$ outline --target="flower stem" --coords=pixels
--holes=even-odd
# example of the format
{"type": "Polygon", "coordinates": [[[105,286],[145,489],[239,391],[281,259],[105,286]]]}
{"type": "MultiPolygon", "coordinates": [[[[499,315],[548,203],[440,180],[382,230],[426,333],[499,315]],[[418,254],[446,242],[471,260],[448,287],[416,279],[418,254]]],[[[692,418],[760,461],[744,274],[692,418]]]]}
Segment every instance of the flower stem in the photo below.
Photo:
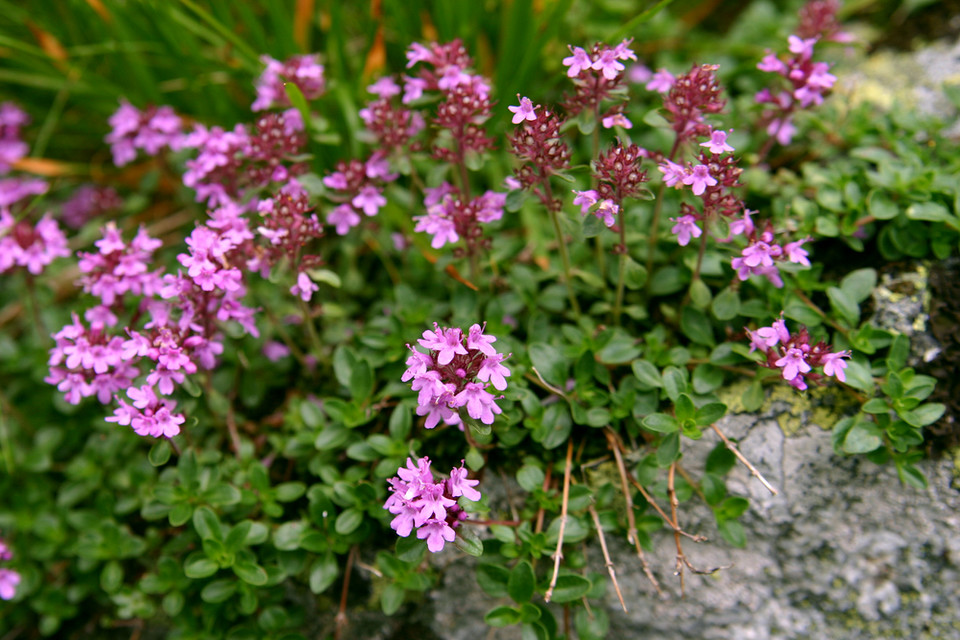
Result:
{"type": "MultiPolygon", "coordinates": [[[[646,286],[646,291],[649,298],[649,293],[652,280],[652,273],[658,237],[658,230],[659,222],[666,186],[665,182],[661,182],[656,197],[652,219],[650,225],[646,266],[647,273],[646,286]]],[[[679,135],[675,140],[669,155],[669,160],[673,160],[679,147],[680,140],[679,135]]]]}
{"type": "Polygon", "coordinates": [[[319,358],[323,350],[323,346],[316,329],[313,318],[307,303],[298,297],[298,301],[303,319],[306,326],[308,335],[315,355],[319,358]]]}
{"type": "Polygon", "coordinates": [[[572,309],[577,319],[580,319],[581,311],[573,287],[570,262],[564,235],[561,228],[557,211],[554,211],[552,190],[550,186],[549,179],[545,178],[543,182],[548,203],[547,208],[551,218],[557,238],[568,294],[572,309]]]}
{"type": "MultiPolygon", "coordinates": [[[[12,477],[14,468],[14,462],[4,412],[4,408],[0,404],[0,447],[8,474],[12,477]]],[[[0,400],[6,401],[1,396],[0,400]]]]}
{"type": "Polygon", "coordinates": [[[695,270],[692,279],[694,281],[700,279],[700,275],[703,257],[704,257],[707,238],[708,235],[705,230],[702,234],[699,248],[695,270]]]}
{"type": "Polygon", "coordinates": [[[613,311],[613,319],[614,325],[619,326],[623,303],[625,283],[625,273],[627,257],[626,233],[623,207],[621,206],[618,212],[618,221],[620,229],[620,240],[617,287],[615,303],[613,311]]]}

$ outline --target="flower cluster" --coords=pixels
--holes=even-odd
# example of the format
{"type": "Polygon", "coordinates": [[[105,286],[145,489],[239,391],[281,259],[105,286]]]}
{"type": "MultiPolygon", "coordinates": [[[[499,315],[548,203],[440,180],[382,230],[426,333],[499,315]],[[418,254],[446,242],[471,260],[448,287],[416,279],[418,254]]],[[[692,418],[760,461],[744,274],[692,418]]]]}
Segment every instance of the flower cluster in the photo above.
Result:
{"type": "Polygon", "coordinates": [[[325,91],[324,65],[320,64],[316,54],[294,56],[282,63],[274,58],[265,55],[260,58],[266,67],[256,82],[257,97],[251,107],[253,111],[260,111],[278,107],[290,107],[290,102],[285,89],[285,83],[290,82],[297,86],[307,100],[312,100],[321,96],[325,91]]]}
{"type": "Polygon", "coordinates": [[[398,175],[390,171],[389,163],[383,153],[377,151],[365,162],[354,160],[338,163],[335,171],[323,178],[324,185],[329,189],[328,196],[337,205],[327,215],[327,223],[335,227],[337,235],[345,235],[362,221],[359,212],[369,217],[376,216],[380,208],[386,205],[387,201],[383,194],[385,184],[396,179],[398,175]]]}
{"type": "Polygon", "coordinates": [[[704,121],[704,115],[718,113],[724,108],[726,101],[720,98],[721,88],[716,75],[717,65],[694,65],[689,72],[676,78],[669,90],[664,96],[664,106],[667,112],[666,117],[670,121],[677,137],[676,147],[683,141],[710,136],[712,130],[704,121]]]}
{"type": "Polygon", "coordinates": [[[0,274],[16,267],[24,267],[31,275],[37,275],[56,258],[70,256],[66,238],[56,221],[48,215],[44,215],[34,226],[26,219],[17,221],[6,207],[0,207],[0,274]]]}
{"type": "MultiPolygon", "coordinates": [[[[5,600],[11,600],[15,596],[17,587],[21,580],[19,573],[9,568],[0,568],[0,599],[5,600]]],[[[0,537],[0,560],[5,562],[11,560],[13,555],[9,547],[4,540],[0,537]]],[[[477,494],[479,499],[479,494],[471,488],[469,490],[477,494]]],[[[477,481],[466,481],[475,483],[477,481]]]]}
{"type": "Polygon", "coordinates": [[[737,159],[731,154],[735,149],[726,141],[727,133],[719,130],[710,130],[708,141],[700,143],[701,151],[696,165],[687,162],[685,166],[665,158],[658,166],[666,186],[680,189],[689,185],[693,194],[702,200],[702,211],[686,203],[681,204],[680,217],[670,219],[677,224],[672,229],[682,247],[688,244],[691,237],[701,237],[703,231],[697,223],[717,215],[731,217],[743,210],[743,203],[732,191],[741,185],[739,181],[742,170],[737,165],[737,159]]]}
{"type": "Polygon", "coordinates": [[[432,122],[443,132],[432,148],[433,158],[459,165],[464,165],[468,154],[480,154],[492,148],[494,140],[487,135],[481,125],[491,116],[490,87],[488,80],[481,75],[470,73],[473,62],[460,40],[444,44],[432,43],[426,46],[418,43],[413,43],[407,53],[409,69],[422,62],[416,78],[405,78],[404,102],[411,101],[419,98],[425,91],[440,91],[442,98],[432,122]]]}
{"type": "Polygon", "coordinates": [[[789,262],[809,267],[808,251],[802,247],[811,239],[806,238],[781,245],[776,242],[771,223],[768,222],[762,231],[758,230],[751,221],[751,212],[746,209],[742,223],[731,225],[731,233],[741,232],[748,237],[749,243],[742,251],[741,255],[732,259],[731,264],[741,282],[753,275],[765,276],[775,287],[782,288],[784,284],[776,262],[789,262]]]}
{"type": "Polygon", "coordinates": [[[69,199],[61,205],[61,219],[64,224],[72,229],[79,229],[89,220],[99,215],[119,209],[122,205],[122,201],[114,188],[102,186],[84,185],[75,190],[69,199]]]}
{"type": "Polygon", "coordinates": [[[424,353],[407,344],[412,354],[406,362],[408,368],[401,378],[403,382],[411,381],[412,389],[419,392],[417,415],[426,416],[425,428],[432,429],[442,420],[449,425],[461,424],[460,408],[465,407],[470,418],[488,425],[493,423],[495,415],[502,412],[494,395],[486,389],[490,385],[501,392],[507,388],[506,377],[510,376],[510,370],[501,363],[507,357],[499,353],[492,345],[497,338],[483,333],[485,325],[473,324],[465,337],[460,328],[441,328],[434,322],[434,329],[425,331],[417,342],[430,352],[424,353]]]}
{"type": "Polygon", "coordinates": [[[834,85],[836,77],[829,73],[829,64],[822,62],[814,62],[812,58],[817,38],[802,38],[792,34],[788,39],[788,46],[791,56],[782,58],[770,51],[756,67],[760,70],[778,74],[787,80],[791,86],[790,90],[782,90],[775,94],[768,89],[761,90],[755,97],[757,103],[771,105],[763,114],[763,121],[766,125],[768,135],[784,146],[790,143],[796,131],[792,121],[795,110],[808,108],[822,104],[825,95],[834,85]]]}
{"type": "Polygon", "coordinates": [[[20,128],[29,122],[29,116],[17,106],[10,102],[2,102],[0,106],[0,174],[6,174],[10,169],[12,164],[24,157],[28,152],[28,145],[20,138],[20,128]]]}
{"type": "Polygon", "coordinates": [[[516,175],[521,186],[535,194],[548,210],[559,211],[562,206],[562,200],[552,197],[549,181],[549,177],[569,168],[571,155],[569,148],[562,138],[560,129],[564,122],[556,115],[546,108],[537,113],[529,99],[524,97],[520,99],[520,107],[509,107],[515,114],[513,119],[514,123],[519,125],[509,137],[510,144],[514,155],[523,162],[516,175]]]}
{"type": "Polygon", "coordinates": [[[464,198],[460,190],[445,182],[438,187],[425,189],[424,205],[427,211],[426,215],[413,217],[416,222],[414,231],[428,233],[433,236],[431,243],[432,248],[440,248],[447,243],[455,243],[463,239],[466,246],[462,249],[458,247],[457,254],[475,255],[482,249],[489,249],[491,243],[490,239],[484,236],[480,225],[501,219],[506,200],[506,194],[487,190],[483,195],[470,199],[464,198]]]}
{"type": "Polygon", "coordinates": [[[152,107],[142,111],[133,106],[125,100],[121,100],[119,109],[108,119],[112,129],[105,139],[111,147],[114,163],[117,167],[125,165],[134,160],[139,150],[151,156],[158,154],[165,147],[175,149],[179,148],[182,141],[182,121],[170,106],[152,107]]]}
{"type": "Polygon", "coordinates": [[[834,376],[841,382],[845,381],[846,358],[850,357],[850,351],[833,352],[830,346],[821,340],[811,345],[811,340],[806,328],[802,327],[797,333],[791,335],[782,317],[768,327],[763,327],[753,331],[745,329],[751,341],[751,351],[760,350],[766,355],[766,361],[760,364],[768,368],[781,370],[783,378],[800,391],[807,389],[807,380],[819,383],[824,376],[834,376]],[[813,367],[822,367],[822,375],[813,371],[813,367]]]}
{"type": "MultiPolygon", "coordinates": [[[[646,170],[640,168],[641,162],[649,154],[635,144],[625,146],[617,140],[606,153],[601,153],[595,163],[594,176],[598,186],[594,189],[583,191],[575,191],[574,204],[581,206],[581,213],[585,214],[591,211],[608,227],[614,226],[616,217],[622,209],[624,199],[640,197],[645,189],[642,185],[649,180],[646,170]]],[[[625,251],[625,247],[617,245],[615,251],[625,251]]]]}
{"type": "Polygon", "coordinates": [[[435,553],[443,549],[445,542],[454,542],[456,535],[456,529],[468,516],[458,503],[457,498],[462,497],[473,502],[480,501],[481,495],[475,487],[480,481],[469,478],[461,460],[461,466],[451,469],[449,478],[436,481],[430,469],[431,462],[428,457],[422,457],[415,462],[408,457],[406,466],[398,469],[397,476],[388,480],[392,492],[384,504],[385,509],[395,516],[389,525],[402,537],[407,537],[416,526],[418,539],[427,539],[428,550],[435,553]]]}
{"type": "MultiPolygon", "coordinates": [[[[82,274],[79,283],[85,292],[100,298],[102,305],[108,309],[126,294],[151,296],[159,292],[162,285],[162,269],[151,273],[149,269],[154,251],[161,246],[161,242],[150,237],[143,227],[129,244],[124,243],[115,223],[111,221],[103,230],[103,237],[94,243],[98,252],[79,252],[79,267],[82,274]]],[[[110,326],[115,325],[115,321],[106,323],[110,326]]]]}
{"type": "Polygon", "coordinates": [[[811,0],[799,10],[799,23],[797,29],[797,35],[802,39],[819,38],[840,43],[852,42],[855,38],[852,34],[842,31],[837,17],[840,7],[840,0],[811,0]]]}
{"type": "Polygon", "coordinates": [[[259,271],[263,277],[267,277],[272,267],[285,258],[299,270],[297,282],[290,290],[292,294],[300,296],[302,300],[309,301],[313,292],[319,289],[306,274],[306,270],[321,265],[320,257],[307,251],[308,245],[323,235],[322,225],[309,201],[308,194],[296,180],[292,180],[272,198],[261,200],[257,206],[262,223],[257,229],[257,233],[268,241],[268,246],[255,248],[256,258],[247,262],[247,266],[254,271],[259,271]]]}
{"type": "MultiPolygon", "coordinates": [[[[411,110],[397,104],[395,98],[402,92],[399,86],[390,76],[386,76],[367,87],[367,91],[378,97],[360,110],[359,115],[375,138],[380,148],[390,152],[396,152],[410,145],[410,149],[416,149],[420,146],[410,141],[427,126],[422,115],[417,111],[411,110]]],[[[406,104],[419,99],[426,84],[422,79],[405,77],[406,87],[401,103],[406,104]]]]}
{"type": "Polygon", "coordinates": [[[564,101],[564,109],[573,116],[585,111],[596,113],[603,127],[621,126],[628,129],[633,125],[623,114],[623,103],[626,96],[622,89],[625,66],[622,61],[638,59],[629,46],[632,40],[625,40],[613,47],[600,43],[595,43],[589,52],[583,48],[568,45],[571,55],[563,59],[562,64],[567,67],[567,75],[575,85],[575,93],[564,101]],[[612,100],[617,103],[601,114],[602,102],[612,100]]]}

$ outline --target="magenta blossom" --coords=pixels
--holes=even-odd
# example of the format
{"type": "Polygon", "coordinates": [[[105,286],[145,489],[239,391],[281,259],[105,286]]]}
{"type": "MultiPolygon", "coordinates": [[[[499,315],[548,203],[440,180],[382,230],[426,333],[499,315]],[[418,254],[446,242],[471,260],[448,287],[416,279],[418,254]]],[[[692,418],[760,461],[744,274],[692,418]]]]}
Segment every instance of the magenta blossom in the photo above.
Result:
{"type": "Polygon", "coordinates": [[[535,110],[536,108],[532,103],[528,97],[522,97],[522,99],[518,93],[519,106],[508,106],[508,108],[514,115],[512,119],[512,124],[519,124],[524,121],[533,121],[537,119],[537,116],[535,110]]]}
{"type": "Polygon", "coordinates": [[[692,215],[685,215],[678,218],[671,218],[672,221],[677,223],[670,231],[677,236],[679,246],[685,246],[690,243],[691,237],[700,238],[703,232],[696,223],[696,218],[692,215]]]}
{"type": "Polygon", "coordinates": [[[760,364],[767,368],[780,370],[783,379],[799,390],[808,389],[807,381],[820,382],[827,376],[834,376],[841,382],[845,381],[845,370],[850,351],[832,352],[831,347],[822,341],[812,342],[807,329],[803,326],[797,333],[791,333],[782,317],[773,322],[770,327],[761,327],[754,331],[745,329],[751,341],[751,352],[760,350],[766,357],[760,364]],[[822,367],[822,374],[814,372],[815,367],[822,367]]]}

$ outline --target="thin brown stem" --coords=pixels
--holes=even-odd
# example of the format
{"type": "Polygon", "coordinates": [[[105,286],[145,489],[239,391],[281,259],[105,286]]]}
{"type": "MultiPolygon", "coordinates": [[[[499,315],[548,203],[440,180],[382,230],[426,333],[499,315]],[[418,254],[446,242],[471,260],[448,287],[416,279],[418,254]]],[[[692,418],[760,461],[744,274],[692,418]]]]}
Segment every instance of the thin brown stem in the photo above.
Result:
{"type": "Polygon", "coordinates": [[[547,591],[544,597],[545,602],[550,602],[557,581],[560,563],[562,559],[562,547],[566,524],[569,502],[569,492],[572,462],[573,448],[573,442],[571,438],[568,443],[565,462],[560,525],[556,550],[553,555],[554,563],[552,577],[547,591]]]}
{"type": "Polygon", "coordinates": [[[566,244],[566,240],[561,227],[558,213],[554,208],[553,204],[554,200],[548,176],[544,176],[543,182],[547,201],[547,209],[553,225],[556,236],[563,269],[565,282],[571,306],[575,316],[579,320],[581,313],[580,307],[576,297],[573,285],[571,266],[566,244]]]}
{"type": "Polygon", "coordinates": [[[357,551],[357,547],[355,545],[350,548],[348,555],[344,574],[344,578],[338,612],[335,619],[336,625],[334,635],[334,640],[341,640],[343,632],[348,622],[347,613],[346,615],[348,593],[351,574],[357,551]]]}
{"type": "Polygon", "coordinates": [[[752,463],[740,452],[723,432],[715,425],[711,425],[711,427],[723,441],[725,445],[743,465],[748,468],[753,476],[757,478],[770,493],[774,495],[778,495],[777,489],[772,486],[752,463]]]}
{"type": "Polygon", "coordinates": [[[623,611],[627,613],[627,610],[621,590],[617,581],[615,567],[611,560],[607,547],[602,527],[597,512],[592,504],[587,507],[596,528],[607,570],[623,611]]]}
{"type": "Polygon", "coordinates": [[[668,473],[668,492],[670,504],[672,522],[674,526],[674,536],[677,553],[676,559],[675,574],[679,576],[681,588],[681,597],[685,596],[685,583],[683,570],[684,566],[684,554],[682,548],[681,537],[679,533],[678,512],[679,503],[676,494],[674,481],[675,475],[676,461],[670,465],[668,473]]]}
{"type": "Polygon", "coordinates": [[[659,584],[650,568],[640,543],[637,531],[632,496],[628,486],[627,473],[618,441],[611,428],[607,427],[605,431],[609,446],[614,454],[621,480],[621,490],[625,500],[625,505],[628,524],[628,542],[634,545],[645,574],[659,594],[663,595],[659,584]]]}

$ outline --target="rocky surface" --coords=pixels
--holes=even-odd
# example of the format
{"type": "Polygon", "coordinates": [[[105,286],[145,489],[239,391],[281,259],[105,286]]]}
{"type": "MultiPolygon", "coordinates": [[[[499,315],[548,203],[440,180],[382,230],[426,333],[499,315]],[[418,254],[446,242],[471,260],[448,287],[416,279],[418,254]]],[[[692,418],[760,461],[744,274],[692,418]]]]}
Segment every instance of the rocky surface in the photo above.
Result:
{"type": "MultiPolygon", "coordinates": [[[[686,597],[680,597],[679,582],[673,574],[674,541],[666,529],[655,537],[655,550],[647,555],[666,593],[659,598],[624,541],[607,536],[629,612],[623,614],[611,588],[605,602],[611,624],[609,638],[793,639],[960,638],[960,492],[954,486],[954,465],[947,460],[921,462],[931,487],[923,492],[900,485],[893,465],[878,466],[861,457],[839,457],[833,452],[830,431],[811,421],[818,412],[774,400],[761,415],[742,414],[725,417],[721,428],[741,442],[741,450],[781,492],[773,497],[741,466],[727,476],[730,492],[750,497],[752,507],[742,518],[749,540],[745,549],[735,549],[718,537],[710,510],[694,501],[682,506],[682,523],[686,530],[714,538],[706,543],[684,545],[689,558],[698,568],[729,566],[711,576],[686,574],[686,597]],[[779,417],[792,414],[788,437],[779,417]]],[[[481,623],[485,612],[501,603],[485,595],[476,584],[469,559],[458,560],[446,569],[444,583],[416,613],[429,619],[431,632],[441,639],[519,638],[519,628],[490,630],[481,623]]],[[[684,466],[699,470],[716,437],[711,433],[685,451],[684,466]]],[[[603,561],[597,548],[590,551],[593,568],[602,570],[603,561]]]]}

